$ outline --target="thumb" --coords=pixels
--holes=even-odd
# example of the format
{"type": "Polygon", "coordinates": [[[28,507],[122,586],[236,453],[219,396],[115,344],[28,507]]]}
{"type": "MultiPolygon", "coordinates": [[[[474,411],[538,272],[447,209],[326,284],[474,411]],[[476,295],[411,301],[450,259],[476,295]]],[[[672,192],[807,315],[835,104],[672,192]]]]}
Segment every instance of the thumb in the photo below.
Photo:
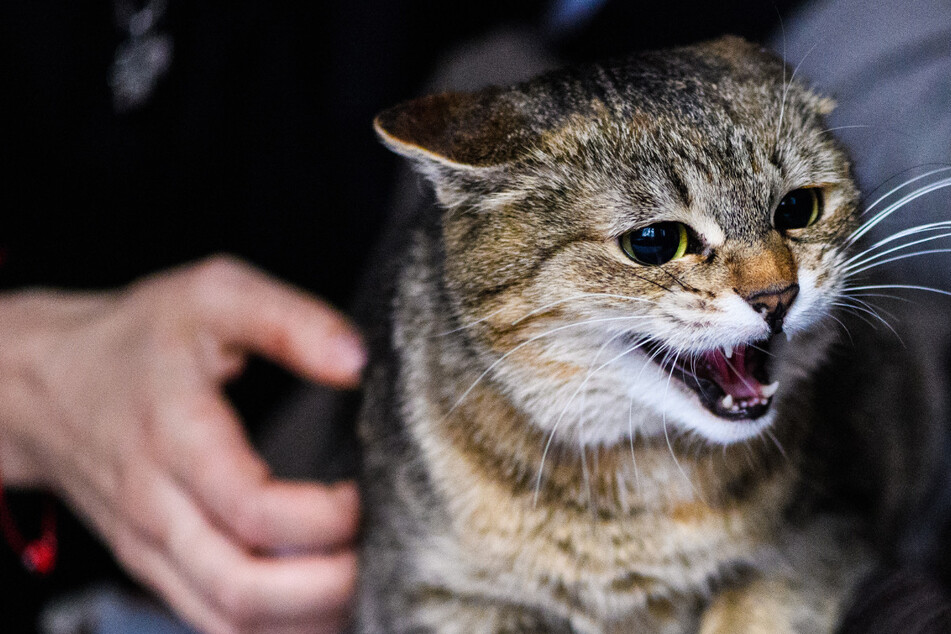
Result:
{"type": "Polygon", "coordinates": [[[336,387],[356,387],[366,360],[366,353],[360,336],[354,326],[339,312],[320,300],[236,260],[216,259],[209,264],[210,294],[205,304],[205,318],[217,340],[226,348],[258,353],[311,380],[336,387]]]}

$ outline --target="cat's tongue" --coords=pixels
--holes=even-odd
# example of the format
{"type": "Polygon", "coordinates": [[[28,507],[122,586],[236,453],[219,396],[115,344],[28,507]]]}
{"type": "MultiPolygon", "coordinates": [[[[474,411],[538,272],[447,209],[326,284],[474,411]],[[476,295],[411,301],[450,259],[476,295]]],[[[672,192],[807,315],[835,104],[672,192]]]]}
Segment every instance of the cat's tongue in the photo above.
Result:
{"type": "Polygon", "coordinates": [[[764,397],[762,384],[753,375],[754,370],[760,370],[759,357],[744,345],[734,347],[732,357],[728,358],[722,350],[716,349],[706,353],[703,356],[708,368],[710,377],[720,386],[724,393],[733,397],[736,402],[756,400],[764,397]]]}
{"type": "Polygon", "coordinates": [[[750,420],[760,417],[768,411],[772,398],[779,388],[779,382],[769,383],[767,364],[769,340],[756,345],[737,345],[732,347],[712,349],[692,358],[679,360],[678,366],[686,386],[696,391],[703,405],[717,416],[731,420],[750,420]]]}

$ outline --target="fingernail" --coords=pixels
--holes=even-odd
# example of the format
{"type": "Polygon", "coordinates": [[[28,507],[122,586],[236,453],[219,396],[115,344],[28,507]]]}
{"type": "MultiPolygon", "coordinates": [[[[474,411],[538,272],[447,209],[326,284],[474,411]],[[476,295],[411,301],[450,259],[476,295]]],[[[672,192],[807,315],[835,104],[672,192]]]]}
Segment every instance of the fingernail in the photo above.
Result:
{"type": "Polygon", "coordinates": [[[331,490],[341,503],[347,506],[355,507],[359,506],[359,492],[355,483],[351,481],[344,481],[335,483],[331,486],[331,490]]]}
{"type": "Polygon", "coordinates": [[[367,352],[361,339],[353,335],[348,334],[339,336],[335,343],[337,360],[341,369],[345,372],[354,375],[359,374],[367,363],[367,352]]]}

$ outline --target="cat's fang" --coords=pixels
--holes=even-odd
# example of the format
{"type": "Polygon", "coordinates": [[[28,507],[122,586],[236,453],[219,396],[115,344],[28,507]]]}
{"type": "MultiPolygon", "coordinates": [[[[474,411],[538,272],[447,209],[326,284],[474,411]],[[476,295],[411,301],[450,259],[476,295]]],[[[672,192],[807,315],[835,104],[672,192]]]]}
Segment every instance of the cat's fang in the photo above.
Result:
{"type": "Polygon", "coordinates": [[[727,359],[731,359],[733,357],[733,353],[734,351],[733,346],[727,345],[728,346],[723,346],[723,351],[724,355],[727,359]]]}
{"type": "Polygon", "coordinates": [[[729,409],[733,407],[734,401],[732,395],[728,394],[721,400],[721,406],[725,409],[729,409]]]}
{"type": "Polygon", "coordinates": [[[777,391],[779,387],[779,383],[780,382],[776,381],[768,385],[761,386],[760,391],[763,397],[768,398],[772,397],[777,391]]]}

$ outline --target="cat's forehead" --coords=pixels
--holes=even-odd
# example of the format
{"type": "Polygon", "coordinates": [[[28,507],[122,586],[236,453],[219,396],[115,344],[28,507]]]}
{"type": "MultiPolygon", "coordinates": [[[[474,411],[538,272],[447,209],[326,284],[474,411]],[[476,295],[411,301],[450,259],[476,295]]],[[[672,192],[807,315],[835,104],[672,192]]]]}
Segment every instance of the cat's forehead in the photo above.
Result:
{"type": "Polygon", "coordinates": [[[605,209],[620,231],[639,223],[675,216],[679,211],[706,217],[729,233],[751,237],[770,228],[770,205],[788,189],[841,179],[842,158],[833,139],[822,132],[822,100],[799,84],[785,81],[780,61],[743,43],[746,55],[734,63],[693,48],[660,56],[642,56],[547,77],[529,86],[519,98],[546,104],[548,127],[539,131],[535,153],[548,155],[552,164],[560,165],[563,178],[553,180],[553,186],[611,201],[605,209]]]}
{"type": "Polygon", "coordinates": [[[542,203],[523,207],[555,213],[564,199],[575,198],[573,208],[593,211],[581,215],[589,224],[609,221],[628,225],[689,209],[730,232],[768,232],[770,206],[785,189],[846,179],[843,157],[828,134],[823,136],[822,115],[829,104],[792,79],[792,72],[773,55],[743,40],[728,37],[703,44],[562,69],[507,88],[493,87],[473,93],[444,93],[400,104],[379,114],[374,124],[384,143],[409,158],[434,182],[438,200],[446,208],[489,209],[526,199],[542,203]]]}

